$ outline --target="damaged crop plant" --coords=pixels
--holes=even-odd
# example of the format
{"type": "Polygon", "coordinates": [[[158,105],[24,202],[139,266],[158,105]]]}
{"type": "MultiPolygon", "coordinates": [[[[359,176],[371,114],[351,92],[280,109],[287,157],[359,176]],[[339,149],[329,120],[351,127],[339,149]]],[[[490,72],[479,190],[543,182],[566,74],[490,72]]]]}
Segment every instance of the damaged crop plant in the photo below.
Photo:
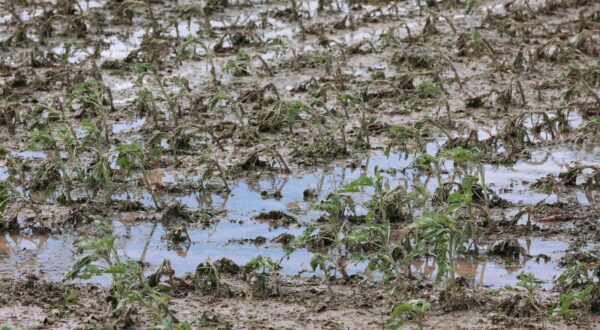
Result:
{"type": "Polygon", "coordinates": [[[597,328],[600,324],[600,63],[600,2],[591,0],[406,1],[382,0],[199,0],[4,0],[0,6],[0,328],[155,329],[305,329],[490,328],[597,328]]]}

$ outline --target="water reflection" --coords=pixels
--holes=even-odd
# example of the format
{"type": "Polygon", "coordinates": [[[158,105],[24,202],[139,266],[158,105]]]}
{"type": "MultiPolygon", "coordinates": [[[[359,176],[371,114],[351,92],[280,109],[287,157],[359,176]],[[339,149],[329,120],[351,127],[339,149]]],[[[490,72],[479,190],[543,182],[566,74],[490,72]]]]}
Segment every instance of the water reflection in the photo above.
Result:
{"type": "MultiPolygon", "coordinates": [[[[529,257],[522,257],[518,260],[498,258],[492,258],[485,260],[480,260],[473,258],[459,260],[456,264],[456,275],[464,278],[473,283],[494,287],[502,287],[506,285],[514,285],[517,281],[516,276],[522,272],[535,274],[536,278],[543,281],[542,287],[550,288],[554,277],[562,273],[562,269],[557,264],[559,259],[564,255],[568,245],[562,241],[539,239],[518,239],[519,242],[529,257]],[[536,258],[539,254],[550,258],[536,258]]],[[[423,258],[415,261],[410,269],[429,279],[435,279],[437,272],[437,267],[433,258],[423,258]]]]}

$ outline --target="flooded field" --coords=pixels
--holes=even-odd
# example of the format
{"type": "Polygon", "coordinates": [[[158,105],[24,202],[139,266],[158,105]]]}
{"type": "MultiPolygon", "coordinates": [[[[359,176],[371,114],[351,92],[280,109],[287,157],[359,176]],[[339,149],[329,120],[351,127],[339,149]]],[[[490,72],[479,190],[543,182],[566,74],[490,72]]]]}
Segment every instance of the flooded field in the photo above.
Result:
{"type": "Polygon", "coordinates": [[[305,1],[9,0],[0,6],[0,300],[0,327],[42,329],[150,328],[155,329],[339,329],[456,328],[465,329],[600,327],[600,208],[600,2],[585,0],[495,1],[305,1]]]}

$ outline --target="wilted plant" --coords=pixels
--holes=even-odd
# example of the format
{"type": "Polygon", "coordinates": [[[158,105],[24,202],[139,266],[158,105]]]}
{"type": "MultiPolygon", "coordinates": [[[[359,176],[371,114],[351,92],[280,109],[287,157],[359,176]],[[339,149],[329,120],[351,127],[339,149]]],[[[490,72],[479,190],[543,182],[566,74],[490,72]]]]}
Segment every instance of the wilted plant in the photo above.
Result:
{"type": "MultiPolygon", "coordinates": [[[[69,160],[64,161],[60,154],[62,149],[52,131],[48,130],[40,130],[32,132],[29,140],[28,147],[31,150],[39,149],[49,151],[50,159],[49,157],[48,164],[44,168],[45,173],[58,172],[61,183],[64,190],[62,194],[62,199],[68,204],[72,204],[72,199],[71,195],[72,189],[70,174],[67,163],[69,160]]],[[[68,135],[70,132],[63,127],[62,127],[62,136],[68,135]]],[[[62,141],[68,141],[74,137],[69,136],[69,137],[62,141]]],[[[65,149],[69,147],[66,144],[65,149]]],[[[76,157],[73,161],[77,161],[76,157]]],[[[73,156],[78,157],[78,154],[73,156]]],[[[56,132],[60,134],[61,132],[56,132]]]]}
{"type": "Polygon", "coordinates": [[[112,307],[112,312],[121,320],[127,319],[135,305],[149,309],[152,313],[154,320],[161,324],[170,318],[177,323],[175,316],[168,306],[169,296],[163,292],[171,290],[171,285],[160,282],[160,276],[170,269],[170,263],[166,260],[154,275],[146,278],[142,268],[139,263],[132,260],[122,260],[116,247],[116,238],[112,234],[111,226],[102,222],[95,222],[95,226],[100,231],[101,237],[85,237],[79,241],[79,254],[86,254],[79,259],[63,277],[64,282],[79,279],[89,279],[96,276],[108,276],[112,282],[109,297],[112,307]]]}
{"type": "Polygon", "coordinates": [[[212,178],[216,174],[222,181],[227,192],[231,191],[227,180],[226,173],[226,169],[221,166],[217,160],[216,155],[210,151],[203,155],[199,157],[199,164],[205,164],[206,168],[202,175],[202,181],[205,182],[212,178]]]}
{"type": "Polygon", "coordinates": [[[476,227],[475,223],[470,219],[463,221],[459,221],[452,219],[449,215],[430,211],[426,211],[422,216],[416,219],[409,227],[418,230],[418,235],[415,242],[416,246],[427,250],[434,256],[437,266],[437,279],[439,280],[446,277],[450,285],[454,284],[455,278],[456,262],[462,253],[467,251],[466,243],[474,238],[476,227]]]}
{"type": "MultiPolygon", "coordinates": [[[[38,218],[40,215],[40,210],[35,205],[29,196],[26,196],[22,188],[27,188],[26,183],[24,167],[24,163],[18,159],[14,158],[10,153],[10,151],[0,146],[0,159],[5,158],[9,167],[9,177],[0,181],[0,218],[5,219],[15,219],[24,208],[30,209],[38,218]],[[13,206],[11,214],[6,213],[10,206],[13,206]]],[[[6,227],[6,224],[1,224],[0,228],[6,227]]],[[[18,228],[9,228],[13,230],[18,228]]]]}
{"type": "Polygon", "coordinates": [[[214,292],[218,295],[219,294],[220,280],[220,276],[216,266],[209,257],[204,263],[200,263],[197,267],[194,274],[194,280],[196,285],[200,291],[205,292],[214,292]]]}
{"type": "Polygon", "coordinates": [[[407,152],[411,151],[413,144],[417,150],[425,150],[425,144],[424,137],[427,133],[420,129],[419,129],[404,125],[391,125],[388,130],[389,140],[388,144],[385,150],[385,155],[389,156],[392,149],[396,148],[400,152],[407,152]]]}
{"type": "Polygon", "coordinates": [[[190,237],[186,225],[176,226],[173,228],[169,229],[167,233],[162,237],[169,241],[171,245],[178,246],[183,246],[189,248],[192,242],[190,237]]]}
{"type": "Polygon", "coordinates": [[[154,14],[153,8],[152,8],[151,4],[143,1],[133,0],[126,0],[120,4],[120,9],[122,12],[127,11],[133,12],[133,10],[139,9],[144,10],[148,12],[148,18],[150,19],[154,37],[159,37],[161,31],[159,23],[154,14]]]}
{"type": "Polygon", "coordinates": [[[162,209],[162,207],[155,195],[151,185],[148,179],[148,174],[145,167],[146,161],[146,157],[142,145],[136,141],[129,144],[123,144],[116,147],[116,151],[118,152],[118,157],[116,163],[118,165],[125,170],[125,175],[128,177],[133,170],[140,170],[142,176],[142,180],[144,185],[150,194],[157,209],[162,209]]]}
{"type": "MultiPolygon", "coordinates": [[[[145,76],[150,76],[159,87],[159,96],[150,97],[150,95],[142,95],[147,98],[146,103],[152,104],[150,100],[160,100],[166,102],[168,111],[170,112],[171,118],[174,127],[178,126],[180,117],[179,110],[179,106],[176,100],[166,89],[166,85],[169,80],[179,85],[181,85],[181,78],[173,77],[169,79],[165,78],[160,74],[156,65],[152,64],[138,62],[133,65],[133,69],[138,75],[138,83],[142,84],[145,76]]],[[[143,93],[147,94],[152,92],[146,88],[143,93]]],[[[180,86],[181,90],[185,90],[185,86],[180,86]]]]}
{"type": "Polygon", "coordinates": [[[268,296],[272,294],[280,295],[279,276],[279,271],[281,268],[280,264],[282,259],[277,262],[273,261],[270,257],[264,257],[260,255],[251,260],[241,267],[241,271],[247,281],[253,286],[256,293],[260,296],[268,296]],[[270,288],[269,282],[271,278],[273,278],[274,284],[274,288],[270,288]]]}
{"type": "Polygon", "coordinates": [[[85,149],[92,152],[95,156],[95,160],[84,168],[77,170],[79,179],[86,185],[87,189],[92,191],[92,197],[95,197],[99,190],[104,188],[108,201],[112,197],[115,187],[113,180],[113,171],[110,166],[109,153],[103,142],[102,132],[93,121],[83,121],[82,127],[85,134],[83,138],[83,145],[85,149]]]}
{"type": "Polygon", "coordinates": [[[114,109],[112,101],[112,95],[109,88],[105,86],[102,82],[90,77],[88,77],[83,83],[77,84],[68,96],[66,104],[67,108],[73,111],[80,109],[85,112],[88,108],[92,110],[97,121],[95,126],[101,131],[101,135],[105,137],[105,142],[109,142],[110,129],[107,122],[109,112],[114,109]]]}

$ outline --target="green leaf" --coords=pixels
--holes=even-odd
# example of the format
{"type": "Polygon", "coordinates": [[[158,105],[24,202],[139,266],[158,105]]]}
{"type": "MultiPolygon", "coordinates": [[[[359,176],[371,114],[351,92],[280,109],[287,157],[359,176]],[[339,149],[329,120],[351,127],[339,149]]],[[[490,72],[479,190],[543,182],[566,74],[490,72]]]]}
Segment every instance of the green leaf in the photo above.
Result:
{"type": "Polygon", "coordinates": [[[458,147],[451,149],[444,152],[442,153],[442,157],[451,159],[455,162],[458,163],[462,163],[470,161],[473,161],[478,159],[478,157],[477,153],[469,149],[466,149],[461,147],[458,147]]]}
{"type": "Polygon", "coordinates": [[[339,193],[343,193],[358,192],[360,187],[364,187],[373,186],[374,184],[372,178],[369,177],[364,175],[361,175],[360,177],[346,185],[340,191],[339,189],[339,193]]]}

